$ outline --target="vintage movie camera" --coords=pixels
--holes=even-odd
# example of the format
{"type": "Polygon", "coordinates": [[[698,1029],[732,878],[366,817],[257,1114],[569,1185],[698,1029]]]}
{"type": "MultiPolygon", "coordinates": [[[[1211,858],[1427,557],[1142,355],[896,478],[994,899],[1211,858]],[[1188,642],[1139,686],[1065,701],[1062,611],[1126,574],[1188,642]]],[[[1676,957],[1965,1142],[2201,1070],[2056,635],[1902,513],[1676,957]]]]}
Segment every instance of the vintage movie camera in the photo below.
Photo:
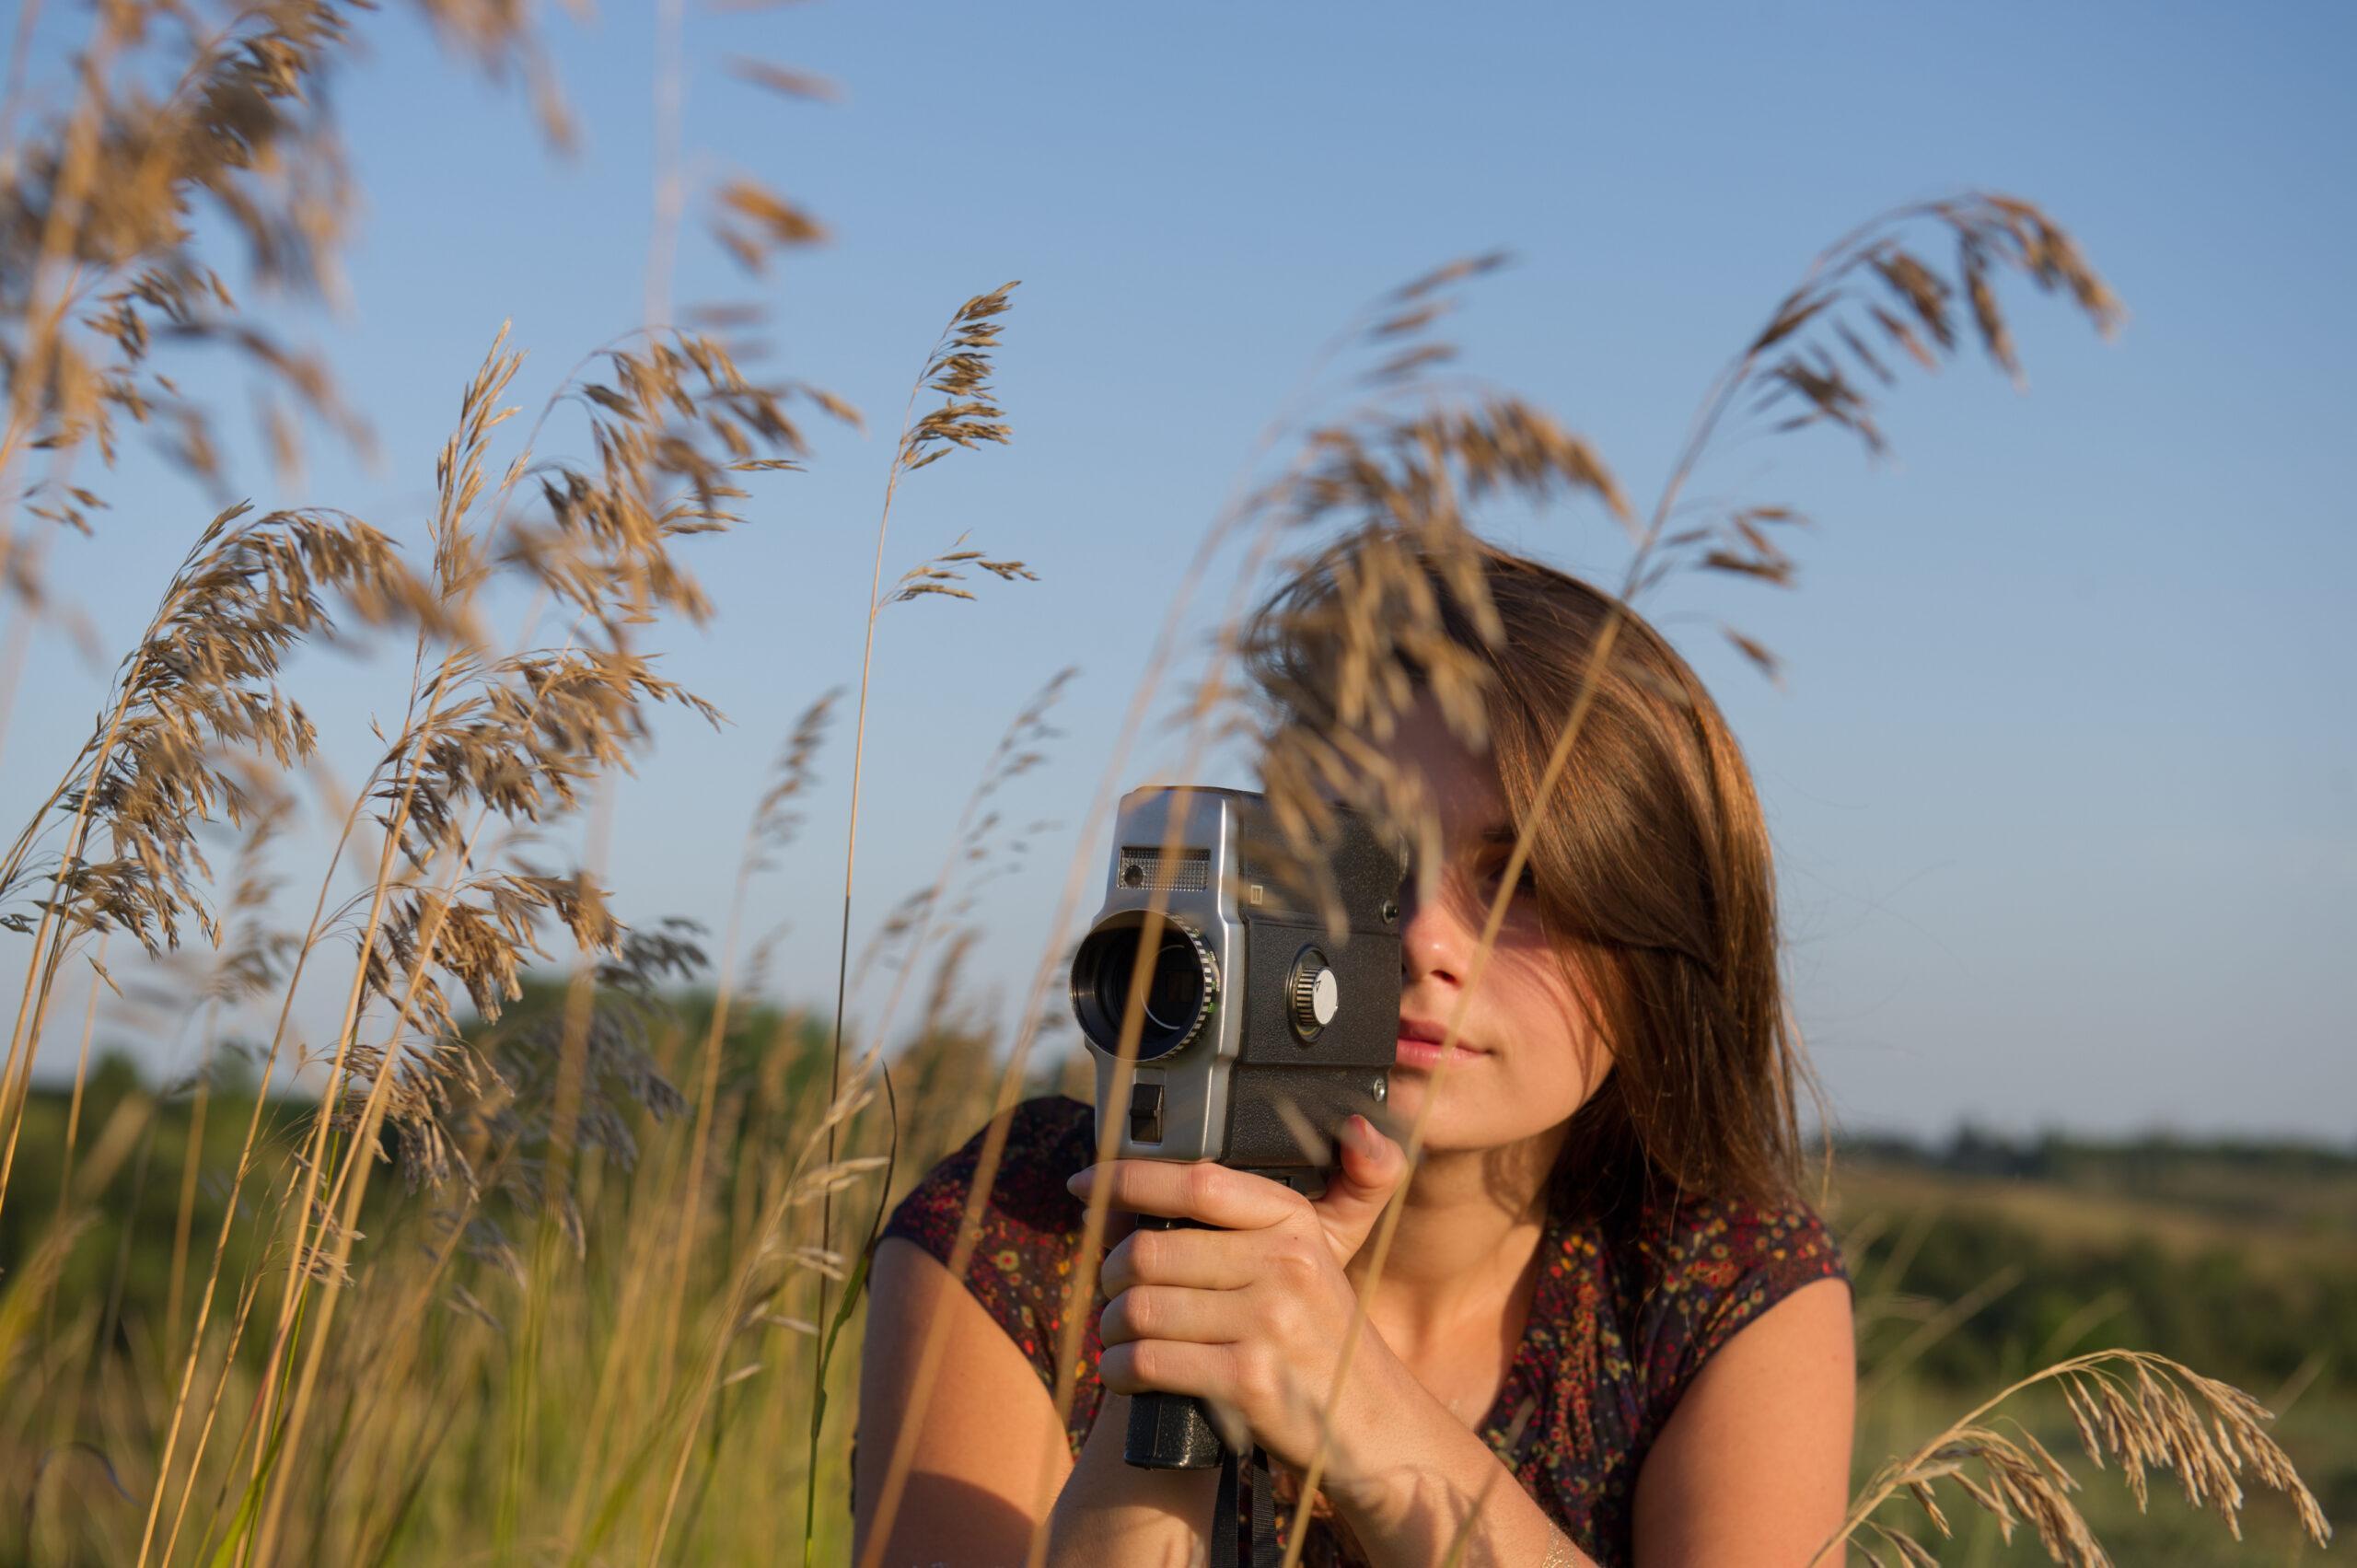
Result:
{"type": "MultiPolygon", "coordinates": [[[[1334,1131],[1355,1111],[1379,1120],[1397,1049],[1400,984],[1399,894],[1407,855],[1362,813],[1341,808],[1318,865],[1305,865],[1286,843],[1261,794],[1183,784],[1135,789],[1120,803],[1106,902],[1075,952],[1070,982],[1077,1021],[1095,1059],[1100,1141],[1106,1117],[1116,1118],[1116,1156],[1214,1161],[1281,1180],[1313,1197],[1323,1191],[1334,1161],[1334,1131]],[[1119,1048],[1133,986],[1142,989],[1140,1026],[1126,1088],[1119,1048]]],[[[1133,1400],[1127,1458],[1153,1469],[1216,1465],[1222,1450],[1196,1400],[1155,1395],[1133,1400]]]]}

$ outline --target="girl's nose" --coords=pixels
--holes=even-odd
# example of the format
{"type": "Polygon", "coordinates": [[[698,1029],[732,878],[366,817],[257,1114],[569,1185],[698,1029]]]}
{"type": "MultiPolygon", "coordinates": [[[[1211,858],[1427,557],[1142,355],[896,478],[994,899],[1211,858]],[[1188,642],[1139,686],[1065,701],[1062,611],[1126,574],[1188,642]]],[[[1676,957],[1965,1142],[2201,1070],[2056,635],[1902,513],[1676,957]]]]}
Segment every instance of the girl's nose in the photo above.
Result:
{"type": "Polygon", "coordinates": [[[1401,954],[1403,987],[1430,979],[1458,984],[1462,981],[1467,935],[1453,887],[1446,877],[1428,901],[1418,899],[1412,875],[1401,896],[1401,954]]]}

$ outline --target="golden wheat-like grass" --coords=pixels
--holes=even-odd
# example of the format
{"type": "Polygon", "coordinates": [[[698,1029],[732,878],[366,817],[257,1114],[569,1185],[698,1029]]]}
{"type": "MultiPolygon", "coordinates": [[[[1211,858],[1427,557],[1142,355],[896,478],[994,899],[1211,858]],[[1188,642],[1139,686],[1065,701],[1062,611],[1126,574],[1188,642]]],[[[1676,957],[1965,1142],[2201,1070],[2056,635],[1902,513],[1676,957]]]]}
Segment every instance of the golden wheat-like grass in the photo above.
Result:
{"type": "MultiPolygon", "coordinates": [[[[352,805],[307,933],[245,929],[218,968],[222,995],[284,980],[287,996],[326,946],[349,945],[355,960],[344,1022],[328,1051],[321,1109],[298,1145],[276,1147],[258,1094],[177,1380],[139,1555],[173,1555],[240,1342],[276,1315],[265,1360],[276,1369],[230,1442],[251,1456],[239,1530],[265,1559],[316,1522],[287,1517],[290,1480],[322,1371],[339,1300],[361,1286],[352,1262],[376,1152],[395,1149],[413,1184],[466,1179],[429,1286],[459,1246],[518,1273],[517,1254],[474,1209],[488,1192],[536,1203],[543,1226],[581,1239],[581,1211],[561,1172],[585,1147],[632,1163],[630,1109],[659,1116],[684,1109],[648,1053],[655,980],[692,968],[691,943],[621,928],[592,877],[484,860],[580,807],[598,777],[646,740],[650,704],[676,702],[717,717],[633,649],[632,629],[661,612],[701,618],[710,607],[676,552],[678,541],[736,523],[740,475],[795,465],[803,446],[788,401],[850,412],[807,385],[755,382],[709,333],[662,329],[606,348],[607,379],[568,377],[563,391],[589,412],[592,462],[538,461],[528,442],[492,486],[484,465],[522,356],[498,343],[462,396],[459,426],[439,460],[431,571],[411,572],[386,534],[338,513],[221,514],[190,554],[87,745],[0,867],[0,893],[42,887],[34,909],[9,915],[34,952],[0,1090],[0,1127],[14,1150],[31,1062],[64,958],[119,930],[161,956],[194,931],[219,947],[194,823],[264,819],[250,757],[282,773],[308,761],[315,737],[277,678],[287,652],[346,621],[416,636],[410,709],[352,805]],[[485,1054],[460,1041],[456,996],[494,1019],[552,927],[594,958],[601,991],[619,995],[552,1029],[512,1031],[485,1054]],[[277,1284],[241,1283],[226,1343],[212,1330],[227,1242],[250,1179],[264,1182],[277,1284]],[[505,578],[538,588],[540,602],[512,651],[494,650],[476,611],[486,586],[505,578]],[[372,825],[383,831],[370,888],[355,902],[331,904],[336,865],[372,825]],[[157,1537],[183,1432],[196,1429],[168,1536],[157,1537]],[[536,646],[531,627],[543,610],[563,619],[563,646],[536,646]]],[[[321,366],[284,350],[244,319],[179,216],[192,196],[215,202],[249,242],[262,287],[330,284],[346,204],[325,97],[311,87],[349,47],[345,6],[284,4],[250,7],[221,33],[191,38],[173,93],[151,101],[137,84],[162,8],[101,7],[73,106],[12,152],[0,212],[10,412],[0,469],[29,449],[48,452],[57,475],[87,438],[111,460],[117,415],[177,421],[180,462],[201,481],[217,473],[206,416],[145,369],[157,338],[214,338],[270,371],[315,414],[341,413],[321,366]]],[[[537,46],[505,9],[441,2],[425,9],[489,68],[537,70],[537,46]]],[[[36,517],[87,528],[95,495],[55,479],[33,494],[36,517]]],[[[202,1083],[172,1262],[174,1326],[202,1145],[202,1083]]],[[[12,530],[8,563],[20,609],[49,608],[12,530]]],[[[290,1048],[284,1009],[261,1060],[264,1085],[290,1048]]],[[[775,210],[742,181],[721,203],[738,215],[775,210]]],[[[290,422],[268,407],[271,438],[291,464],[290,422]]],[[[798,1178],[805,1192],[843,1179],[838,1171],[798,1178]]],[[[772,224],[764,246],[807,238],[772,224]]],[[[233,910],[259,882],[242,866],[233,910]]]]}
{"type": "Polygon", "coordinates": [[[2245,1479],[2283,1493],[2293,1504],[2301,1531],[2320,1547],[2333,1533],[2316,1499],[2267,1429],[2272,1415],[2242,1390],[2149,1352],[2109,1350],[2068,1358],[2018,1381],[1938,1434],[1911,1454],[1895,1458],[1875,1475],[1853,1504],[1840,1531],[1811,1559],[1813,1565],[1849,1543],[1874,1563],[1936,1564],[1922,1536],[1926,1527],[1944,1540],[1954,1533],[1938,1494],[1947,1485],[1996,1521],[2004,1540],[2026,1527],[2054,1561],[2076,1568],[2107,1568],[2111,1562],[2073,1500],[2081,1482],[2024,1425],[2000,1423],[1996,1410],[2019,1394],[2042,1386],[2059,1390],[2089,1460],[2099,1469],[2116,1463],[2141,1511],[2149,1500],[2148,1471],[2172,1471],[2189,1505],[2212,1508],[2238,1540],[2245,1479]],[[1893,1519],[1887,1505],[1911,1502],[1922,1521],[1893,1519]]]}
{"type": "MultiPolygon", "coordinates": [[[[750,484],[809,459],[806,418],[858,419],[823,389],[752,372],[761,308],[739,300],[670,309],[668,274],[685,187],[678,140],[680,6],[669,6],[647,323],[584,354],[516,436],[523,354],[502,331],[462,388],[417,564],[393,531],[324,506],[265,511],[221,495],[112,682],[89,736],[0,858],[0,928],[26,940],[23,994],[0,1073],[0,1207],[11,1202],[35,1060],[69,981],[87,985],[55,1215],[0,1289],[0,1368],[23,1390],[0,1434],[29,1481],[23,1538],[110,1562],[389,1562],[412,1554],[575,1562],[775,1551],[797,1520],[814,1558],[829,1382],[896,1167],[939,1154],[1024,1091],[1063,952],[1048,942],[1005,1060],[961,1003],[976,890],[1039,833],[1002,820],[1005,787],[1039,762],[1062,674],[1017,713],[952,831],[939,876],[891,910],[868,957],[895,975],[879,1017],[848,1028],[849,924],[874,635],[891,607],[1034,579],[1023,561],[955,541],[887,580],[887,532],[901,482],[948,454],[1010,438],[991,382],[1013,285],[966,300],[923,364],[887,471],[853,741],[853,812],[833,1024],[758,1003],[771,936],[745,947],[746,888],[785,865],[840,696],[807,708],[751,807],[727,923],[624,922],[597,865],[550,847],[651,740],[659,711],[721,716],[658,670],[650,629],[711,615],[693,555],[751,509],[750,484]],[[118,1177],[145,1191],[158,1104],[134,1095],[85,1133],[84,1078],[110,950],[166,962],[201,946],[199,1050],[172,1191],[168,1280],[160,1324],[69,1295],[69,1270],[118,1177]],[[372,768],[328,815],[332,842],[298,930],[273,926],[272,867],[318,736],[284,677],[297,648],[355,639],[411,655],[372,768]],[[293,999],[325,970],[343,990],[331,1035],[301,1038],[293,999]],[[884,1072],[899,1005],[923,975],[922,1012],[897,1085],[884,1072]],[[553,1005],[522,1006],[541,964],[573,971],[553,1005]],[[259,1002],[275,1016],[250,1042],[230,1038],[228,1014],[259,1002]],[[866,1244],[837,1243],[834,1203],[857,1198],[866,1244]],[[318,1094],[294,1109],[271,1086],[300,1064],[318,1094]],[[235,831],[236,861],[216,876],[206,835],[235,831]]],[[[1429,836],[1432,812],[1382,748],[1417,668],[1469,737],[1480,728],[1480,664],[1441,633],[1427,563],[1487,627],[1470,543],[1483,505],[1588,500],[1628,532],[1631,597],[1686,567],[1788,584],[1790,506],[1688,507],[1681,491],[1731,431],[1824,424],[1880,448],[1873,400],[1906,361],[1932,367],[1971,343],[2019,373],[1996,281],[2024,275],[2108,330],[2119,307],[2066,235],[2028,203],[1977,192],[1887,214],[1829,249],[1713,387],[1653,511],[1641,515],[1598,451],[1540,408],[1461,377],[1436,326],[1501,257],[1456,261],[1373,302],[1340,331],[1265,433],[1170,609],[1151,668],[1168,668],[1188,602],[1225,545],[1245,540],[1204,678],[1175,694],[1190,770],[1215,744],[1267,739],[1261,779],[1309,865],[1345,784],[1405,833],[1429,836]],[[1318,655],[1288,689],[1249,694],[1233,671],[1261,651],[1240,611],[1263,572],[1333,554],[1341,607],[1280,631],[1318,655]],[[1325,730],[1271,725],[1285,706],[1331,706],[1325,730]]],[[[0,153],[0,592],[11,620],[0,715],[35,618],[71,629],[72,608],[43,575],[48,533],[102,527],[101,466],[140,425],[206,491],[226,484],[215,414],[157,368],[159,345],[202,345],[256,374],[261,436],[283,478],[300,472],[305,414],[355,446],[368,437],[321,358],[265,331],[244,298],[338,292],[354,205],[328,87],[368,8],[328,0],[261,0],[216,27],[145,0],[96,6],[74,77],[0,153]],[[199,209],[244,250],[242,275],[200,250],[199,209]]],[[[2156,1358],[2121,1351],[2049,1368],[2096,1463],[2119,1462],[2138,1495],[2159,1467],[2234,1523],[2244,1476],[2293,1495],[2317,1539],[2327,1527],[2247,1397],[2156,1358]]],[[[1850,1531],[1918,1562],[1927,1550],[1883,1505],[1949,1489],[2096,1562],[2061,1464],[1982,1411],[1876,1481],[1850,1531]]],[[[554,146],[574,132],[526,13],[498,0],[424,0],[435,31],[489,75],[522,78],[554,146]]],[[[714,188],[708,234],[751,278],[826,227],[788,196],[734,174],[714,188]]],[[[1151,680],[1135,693],[1081,842],[1109,810],[1138,727],[1165,692],[1151,680]]],[[[740,60],[734,74],[789,98],[827,96],[807,72],[740,60]]],[[[1054,930],[1066,928],[1097,867],[1074,858],[1054,930]]],[[[892,1457],[868,1561],[888,1533],[906,1452],[892,1457]]],[[[1073,1366],[1090,1281],[1075,1279],[1061,1364],[1073,1366]]],[[[994,1114],[975,1187],[977,1213],[1004,1148],[994,1114]]],[[[1478,1562],[1478,1508],[1451,1551],[1478,1562]]]]}

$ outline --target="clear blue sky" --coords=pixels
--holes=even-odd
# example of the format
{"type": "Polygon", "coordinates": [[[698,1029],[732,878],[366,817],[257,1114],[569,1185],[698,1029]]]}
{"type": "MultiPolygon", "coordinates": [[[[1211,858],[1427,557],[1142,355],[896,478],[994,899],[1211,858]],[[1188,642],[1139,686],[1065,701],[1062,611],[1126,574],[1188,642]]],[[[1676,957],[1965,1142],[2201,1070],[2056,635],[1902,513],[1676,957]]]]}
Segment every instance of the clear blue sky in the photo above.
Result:
{"type": "MultiPolygon", "coordinates": [[[[710,631],[670,633],[670,670],[729,713],[722,736],[675,724],[620,797],[611,871],[626,918],[723,913],[745,819],[793,716],[821,689],[854,679],[877,500],[904,389],[943,319],[967,295],[1021,277],[998,376],[1016,445],[941,463],[904,487],[888,558],[900,566],[957,537],[1029,561],[1044,580],[894,610],[881,629],[862,835],[861,908],[870,917],[930,875],[976,771],[1022,699],[1062,664],[1080,664],[1052,762],[1009,794],[1010,817],[1057,819],[1020,874],[992,884],[983,970],[1012,1005],[1037,959],[1077,834],[1162,603],[1257,432],[1321,340],[1362,300],[1450,256],[1503,245],[1517,256],[1456,325],[1470,369],[1531,395],[1593,437],[1632,491],[1651,495],[1703,387],[1825,241],[1887,204],[1976,184],[2038,200],[2075,233],[2133,312],[2108,346],[2056,302],[2008,286],[2030,394],[1971,358],[1892,395],[1886,464],[1825,437],[1749,445],[1711,476],[1716,489],[1813,512],[1796,592],[1674,580],[1646,607],[1698,663],[1749,749],[1780,851],[1796,1005],[1839,1115],[1852,1126],[2185,1127],[2357,1136],[2357,1008],[2344,981],[2357,941],[2357,633],[2347,606],[2357,551],[2340,440],[2352,409],[2356,16],[2341,6],[1194,6],[829,4],[688,18],[688,172],[699,191],[743,170],[805,202],[835,234],[770,280],[782,367],[847,395],[877,428],[823,435],[812,470],[766,486],[751,530],[692,552],[721,607],[710,631]],[[725,73],[740,52],[835,77],[842,103],[787,104],[725,73]],[[1773,690],[1718,642],[1730,618],[1783,656],[1787,686],[1773,690]]],[[[401,13],[366,23],[377,47],[340,94],[368,205],[346,318],[300,317],[374,422],[388,460],[374,474],[325,456],[287,493],[241,445],[235,491],[268,505],[337,504],[419,539],[439,444],[500,320],[531,354],[516,399],[533,410],[583,351],[638,320],[649,232],[652,7],[617,3],[593,23],[549,23],[587,147],[569,165],[540,146],[520,97],[469,79],[401,13]]],[[[97,540],[58,541],[56,583],[122,648],[208,506],[137,459],[116,477],[97,540]]],[[[811,1000],[830,993],[850,755],[834,746],[802,845],[757,889],[755,927],[791,919],[780,987],[811,1000]]],[[[104,678],[46,638],[7,730],[0,804],[20,816],[86,726],[104,678]]],[[[369,712],[397,713],[405,669],[317,658],[297,678],[348,778],[363,764],[369,712]]],[[[1623,563],[1618,533],[1590,510],[1498,521],[1513,543],[1611,580],[1623,563]]],[[[683,303],[744,290],[692,226],[675,291],[683,303]]]]}

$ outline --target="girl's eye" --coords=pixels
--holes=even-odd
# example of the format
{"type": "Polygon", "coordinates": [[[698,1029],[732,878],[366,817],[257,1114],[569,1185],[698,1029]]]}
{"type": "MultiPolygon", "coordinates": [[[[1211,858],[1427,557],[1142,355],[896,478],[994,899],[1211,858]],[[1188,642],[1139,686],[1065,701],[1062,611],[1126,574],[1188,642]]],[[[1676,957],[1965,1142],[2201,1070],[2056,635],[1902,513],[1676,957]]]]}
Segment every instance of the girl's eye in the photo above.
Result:
{"type": "MultiPolygon", "coordinates": [[[[1534,895],[1537,890],[1535,868],[1526,863],[1518,877],[1515,890],[1517,896],[1534,895]]],[[[1502,880],[1505,868],[1505,863],[1502,861],[1490,865],[1484,873],[1483,879],[1486,886],[1494,889],[1502,880]]]]}

